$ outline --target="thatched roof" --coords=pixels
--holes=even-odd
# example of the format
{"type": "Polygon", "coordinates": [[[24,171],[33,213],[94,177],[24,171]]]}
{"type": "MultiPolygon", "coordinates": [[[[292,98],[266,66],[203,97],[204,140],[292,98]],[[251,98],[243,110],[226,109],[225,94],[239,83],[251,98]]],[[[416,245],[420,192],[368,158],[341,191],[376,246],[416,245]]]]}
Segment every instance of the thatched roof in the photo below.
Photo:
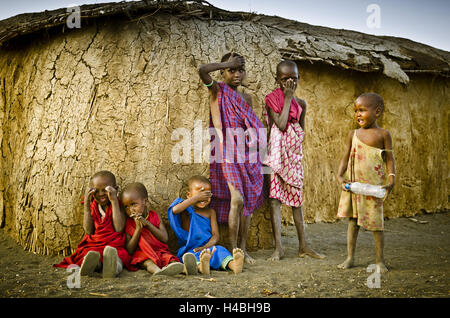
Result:
{"type": "MultiPolygon", "coordinates": [[[[82,24],[103,17],[121,16],[133,20],[138,20],[147,16],[164,13],[173,15],[182,19],[189,18],[194,18],[219,21],[250,21],[263,24],[268,28],[283,57],[294,60],[326,63],[333,66],[365,72],[382,72],[387,76],[404,83],[409,81],[408,73],[433,73],[450,78],[450,52],[441,50],[403,38],[370,35],[354,31],[333,29],[325,27],[315,26],[274,16],[270,16],[241,12],[231,12],[217,8],[202,0],[192,1],[155,1],[145,0],[136,2],[117,2],[85,5],[81,6],[81,18],[82,24]]],[[[12,40],[28,34],[45,30],[59,28],[63,31],[67,30],[66,23],[67,18],[71,13],[63,8],[55,10],[33,13],[22,14],[0,21],[0,46],[5,46],[12,40]]]]}

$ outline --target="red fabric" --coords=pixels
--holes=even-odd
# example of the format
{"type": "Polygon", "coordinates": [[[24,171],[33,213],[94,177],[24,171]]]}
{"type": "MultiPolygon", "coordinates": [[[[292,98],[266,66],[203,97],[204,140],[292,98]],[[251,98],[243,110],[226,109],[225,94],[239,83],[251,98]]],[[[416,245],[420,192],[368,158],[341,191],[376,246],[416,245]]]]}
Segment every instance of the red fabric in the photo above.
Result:
{"type": "Polygon", "coordinates": [[[71,256],[64,258],[61,263],[52,265],[55,267],[60,267],[65,268],[69,265],[76,264],[80,266],[86,254],[91,250],[99,252],[101,256],[100,260],[103,264],[103,251],[106,246],[110,246],[116,248],[120,259],[122,260],[124,266],[129,270],[134,270],[130,263],[131,258],[125,248],[125,232],[116,232],[113,225],[112,214],[112,205],[110,204],[105,213],[103,221],[98,208],[98,204],[94,199],[90,206],[91,216],[94,222],[95,231],[94,234],[90,235],[85,234],[81,241],[78,245],[76,251],[71,256]]]}
{"type": "MultiPolygon", "coordinates": [[[[284,93],[281,88],[277,88],[266,96],[265,101],[266,105],[270,108],[277,113],[281,113],[283,109],[284,103],[285,98],[284,93]]],[[[299,121],[302,110],[301,106],[297,102],[294,96],[291,101],[290,109],[289,113],[288,122],[297,122],[299,121]]]]}
{"type": "MultiPolygon", "coordinates": [[[[162,268],[172,262],[179,262],[179,259],[174,255],[169,252],[168,245],[160,241],[153,235],[149,229],[143,227],[141,231],[139,242],[135,252],[131,257],[131,264],[135,265],[145,261],[150,258],[158,267],[162,268]]],[[[133,236],[136,226],[134,219],[128,217],[126,224],[125,231],[128,235],[133,236]]],[[[156,212],[150,210],[147,217],[147,221],[159,228],[160,220],[156,212]]]]}

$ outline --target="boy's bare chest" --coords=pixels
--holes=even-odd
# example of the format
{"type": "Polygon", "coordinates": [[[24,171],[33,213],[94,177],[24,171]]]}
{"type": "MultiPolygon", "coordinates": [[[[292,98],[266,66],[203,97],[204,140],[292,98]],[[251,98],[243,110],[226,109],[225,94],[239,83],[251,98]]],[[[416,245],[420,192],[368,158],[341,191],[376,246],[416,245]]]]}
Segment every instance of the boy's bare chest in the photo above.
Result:
{"type": "MultiPolygon", "coordinates": [[[[189,231],[190,225],[190,218],[187,212],[186,213],[185,211],[181,213],[181,221],[182,227],[185,231],[189,231]]],[[[211,215],[209,211],[207,211],[195,210],[195,213],[203,216],[207,218],[211,218],[211,215]]]]}
{"type": "Polygon", "coordinates": [[[207,218],[211,218],[211,215],[209,210],[205,211],[201,210],[197,210],[196,208],[195,213],[207,218]]]}

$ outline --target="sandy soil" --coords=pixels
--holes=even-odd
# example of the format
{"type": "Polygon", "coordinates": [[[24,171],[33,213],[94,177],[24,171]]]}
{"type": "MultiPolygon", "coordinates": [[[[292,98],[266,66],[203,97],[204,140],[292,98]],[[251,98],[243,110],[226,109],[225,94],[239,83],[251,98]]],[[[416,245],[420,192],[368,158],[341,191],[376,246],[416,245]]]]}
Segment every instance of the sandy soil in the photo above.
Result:
{"type": "Polygon", "coordinates": [[[284,227],[283,243],[285,247],[285,256],[279,263],[266,260],[271,254],[273,250],[259,250],[251,253],[257,264],[245,266],[243,274],[235,275],[230,272],[213,271],[210,277],[180,275],[172,277],[153,276],[142,270],[135,272],[123,271],[118,278],[106,280],[101,278],[100,272],[93,277],[81,277],[80,288],[67,288],[67,279],[69,274],[65,269],[53,268],[52,264],[60,261],[62,256],[42,256],[26,252],[0,229],[0,297],[194,297],[238,297],[259,298],[326,297],[450,297],[450,212],[414,216],[415,222],[408,217],[385,221],[385,258],[390,271],[381,276],[380,288],[368,288],[367,281],[370,274],[365,270],[375,259],[372,233],[361,230],[358,238],[356,266],[348,270],[338,269],[336,265],[343,261],[346,255],[346,222],[309,224],[306,229],[310,246],[328,257],[322,260],[296,257],[298,243],[294,226],[284,227]]]}

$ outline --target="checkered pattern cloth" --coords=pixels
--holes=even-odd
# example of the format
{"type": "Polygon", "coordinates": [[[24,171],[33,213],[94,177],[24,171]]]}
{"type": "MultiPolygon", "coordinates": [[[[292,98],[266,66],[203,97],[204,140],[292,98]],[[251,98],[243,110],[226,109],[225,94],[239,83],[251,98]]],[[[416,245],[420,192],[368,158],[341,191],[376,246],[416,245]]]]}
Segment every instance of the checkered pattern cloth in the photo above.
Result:
{"type": "MultiPolygon", "coordinates": [[[[264,176],[262,173],[262,164],[259,157],[255,160],[250,160],[249,151],[249,142],[256,142],[257,139],[245,137],[245,152],[240,153],[238,149],[243,149],[241,144],[239,144],[239,138],[230,138],[227,144],[227,128],[242,128],[243,132],[250,128],[254,128],[256,133],[259,133],[258,129],[264,128],[261,122],[240,94],[232,89],[224,83],[218,82],[220,89],[218,95],[218,101],[221,117],[224,140],[222,151],[222,162],[216,162],[217,157],[213,146],[211,151],[210,172],[210,179],[212,186],[212,191],[213,195],[211,203],[211,207],[215,209],[219,223],[227,223],[230,206],[230,193],[227,182],[231,183],[240,193],[244,200],[243,216],[247,216],[262,205],[265,199],[264,182],[264,176]],[[245,156],[245,160],[239,160],[239,155],[245,156]],[[227,162],[228,157],[233,158],[232,162],[227,162]]],[[[210,128],[214,128],[211,117],[210,118],[210,128]]]]}

